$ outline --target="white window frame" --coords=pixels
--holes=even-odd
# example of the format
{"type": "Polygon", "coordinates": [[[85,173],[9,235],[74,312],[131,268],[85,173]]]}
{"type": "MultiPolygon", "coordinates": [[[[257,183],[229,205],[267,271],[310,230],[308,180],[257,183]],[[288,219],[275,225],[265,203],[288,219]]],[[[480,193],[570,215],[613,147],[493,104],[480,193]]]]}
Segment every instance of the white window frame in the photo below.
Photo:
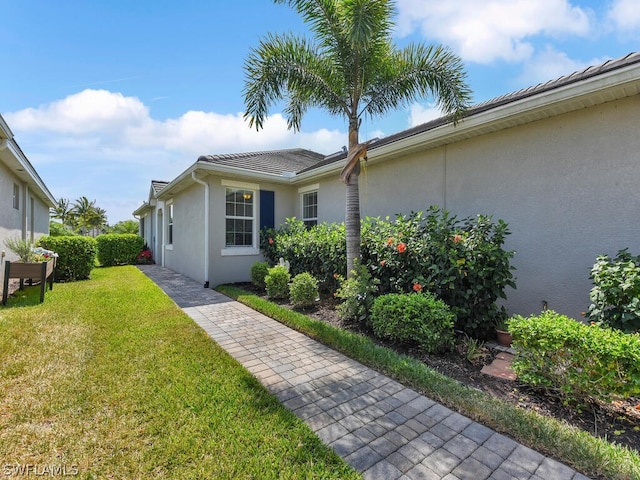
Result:
{"type": "Polygon", "coordinates": [[[300,194],[301,216],[302,221],[306,224],[311,221],[315,222],[314,225],[317,225],[318,221],[318,200],[319,184],[312,184],[298,189],[298,193],[300,194]],[[316,193],[316,217],[305,217],[305,198],[307,195],[316,193]]]}
{"type": "Polygon", "coordinates": [[[13,187],[13,208],[17,210],[19,210],[20,206],[20,186],[14,182],[13,187]]]}
{"type": "Polygon", "coordinates": [[[168,250],[173,250],[174,232],[174,214],[173,201],[168,201],[165,206],[167,222],[166,235],[166,244],[165,248],[168,250]]]}
{"type": "Polygon", "coordinates": [[[221,256],[259,255],[258,238],[259,233],[257,228],[259,207],[259,193],[260,189],[259,184],[250,183],[224,179],[221,179],[221,185],[226,188],[223,189],[225,198],[224,204],[224,242],[225,246],[221,250],[221,256]],[[251,217],[241,217],[244,219],[251,219],[252,223],[252,245],[248,246],[226,246],[226,222],[228,218],[241,218],[239,217],[229,217],[226,213],[226,201],[227,189],[238,190],[245,190],[250,191],[253,196],[253,209],[251,217]]]}

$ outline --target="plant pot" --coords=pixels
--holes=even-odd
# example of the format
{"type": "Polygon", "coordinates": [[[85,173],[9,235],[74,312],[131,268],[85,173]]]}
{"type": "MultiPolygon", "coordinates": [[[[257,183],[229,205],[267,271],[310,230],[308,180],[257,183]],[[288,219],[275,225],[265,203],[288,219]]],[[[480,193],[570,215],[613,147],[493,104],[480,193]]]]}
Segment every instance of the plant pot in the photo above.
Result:
{"type": "Polygon", "coordinates": [[[510,347],[512,343],[513,339],[512,340],[512,335],[510,332],[502,330],[496,330],[496,338],[499,345],[507,347],[510,347]]]}

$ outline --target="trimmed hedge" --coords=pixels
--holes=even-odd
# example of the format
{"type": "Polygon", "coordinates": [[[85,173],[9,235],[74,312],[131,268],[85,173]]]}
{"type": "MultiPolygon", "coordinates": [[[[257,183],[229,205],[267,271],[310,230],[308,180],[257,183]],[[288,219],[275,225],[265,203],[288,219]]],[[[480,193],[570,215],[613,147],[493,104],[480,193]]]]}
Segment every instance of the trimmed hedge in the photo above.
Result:
{"type": "Polygon", "coordinates": [[[592,400],[609,401],[619,397],[626,398],[640,395],[640,334],[626,334],[621,331],[592,324],[587,325],[552,311],[546,311],[539,315],[530,317],[514,316],[509,322],[509,330],[513,336],[513,345],[517,352],[513,367],[520,381],[536,386],[557,390],[564,398],[566,403],[574,403],[581,404],[592,400]]]}
{"type": "Polygon", "coordinates": [[[289,290],[290,274],[286,267],[282,266],[276,266],[269,269],[265,281],[267,296],[271,299],[284,299],[289,297],[289,290]]]}
{"type": "Polygon", "coordinates": [[[290,292],[290,301],[294,308],[303,308],[311,306],[315,304],[316,300],[319,296],[318,285],[318,281],[310,274],[305,272],[295,276],[293,279],[289,288],[290,292]]]}
{"type": "Polygon", "coordinates": [[[380,338],[387,339],[409,345],[418,345],[424,352],[433,353],[449,349],[453,346],[454,332],[454,316],[447,305],[428,292],[422,293],[400,294],[386,294],[375,299],[372,310],[372,325],[374,334],[380,338]]]}
{"type": "Polygon", "coordinates": [[[96,237],[98,261],[102,266],[129,265],[136,264],[138,255],[142,251],[144,244],[144,239],[138,235],[134,234],[103,234],[96,237]]]}
{"type": "Polygon", "coordinates": [[[57,281],[71,281],[88,279],[95,264],[97,245],[96,241],[93,237],[77,236],[64,236],[54,237],[46,236],[38,239],[38,245],[48,250],[52,250],[58,254],[55,277],[57,281]]]}
{"type": "Polygon", "coordinates": [[[269,265],[267,262],[255,262],[250,268],[250,275],[252,284],[257,287],[264,290],[266,286],[265,281],[265,277],[268,275],[269,265]]]}

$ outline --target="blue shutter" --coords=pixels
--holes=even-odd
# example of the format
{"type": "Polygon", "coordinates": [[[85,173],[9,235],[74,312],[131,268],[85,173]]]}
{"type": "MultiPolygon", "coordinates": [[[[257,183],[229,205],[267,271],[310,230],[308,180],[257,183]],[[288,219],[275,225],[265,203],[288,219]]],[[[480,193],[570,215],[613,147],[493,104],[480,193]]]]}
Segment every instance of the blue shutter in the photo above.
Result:
{"type": "Polygon", "coordinates": [[[273,191],[260,190],[260,216],[259,223],[260,229],[269,228],[275,228],[275,192],[273,191]]]}

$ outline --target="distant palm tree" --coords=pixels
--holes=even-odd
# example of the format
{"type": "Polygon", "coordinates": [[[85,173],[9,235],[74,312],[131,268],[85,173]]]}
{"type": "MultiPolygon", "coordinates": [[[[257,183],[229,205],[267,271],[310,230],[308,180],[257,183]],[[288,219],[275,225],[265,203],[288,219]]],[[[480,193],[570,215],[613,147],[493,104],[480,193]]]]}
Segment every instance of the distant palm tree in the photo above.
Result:
{"type": "Polygon", "coordinates": [[[99,207],[94,207],[94,214],[90,222],[90,226],[93,231],[98,233],[104,233],[108,227],[107,218],[107,214],[106,210],[99,207]]]}
{"type": "Polygon", "coordinates": [[[127,220],[121,221],[115,224],[112,228],[112,233],[125,234],[139,234],[139,222],[136,220],[127,220]]]}
{"type": "Polygon", "coordinates": [[[284,112],[290,129],[299,130],[302,117],[309,107],[320,107],[333,115],[345,118],[348,123],[348,156],[340,177],[346,185],[346,222],[347,274],[351,275],[355,259],[360,257],[360,212],[358,178],[362,159],[367,159],[367,143],[359,143],[359,128],[363,116],[378,117],[393,109],[409,104],[431,94],[441,109],[455,121],[460,118],[470,102],[471,92],[465,82],[466,76],[461,59],[444,47],[412,44],[400,50],[393,45],[391,36],[394,2],[386,0],[273,0],[277,3],[285,3],[297,10],[309,27],[314,36],[312,41],[289,34],[269,35],[249,55],[245,63],[245,118],[258,130],[262,128],[270,107],[282,98],[287,101],[284,112]]]}
{"type": "Polygon", "coordinates": [[[97,216],[95,204],[95,200],[89,201],[86,196],[82,196],[75,201],[72,209],[75,226],[82,235],[86,235],[91,228],[95,225],[97,216]]]}
{"type": "Polygon", "coordinates": [[[57,202],[56,206],[50,209],[50,212],[53,218],[59,219],[62,224],[66,226],[71,226],[72,222],[71,221],[73,216],[71,207],[68,199],[60,198],[57,202]]]}

